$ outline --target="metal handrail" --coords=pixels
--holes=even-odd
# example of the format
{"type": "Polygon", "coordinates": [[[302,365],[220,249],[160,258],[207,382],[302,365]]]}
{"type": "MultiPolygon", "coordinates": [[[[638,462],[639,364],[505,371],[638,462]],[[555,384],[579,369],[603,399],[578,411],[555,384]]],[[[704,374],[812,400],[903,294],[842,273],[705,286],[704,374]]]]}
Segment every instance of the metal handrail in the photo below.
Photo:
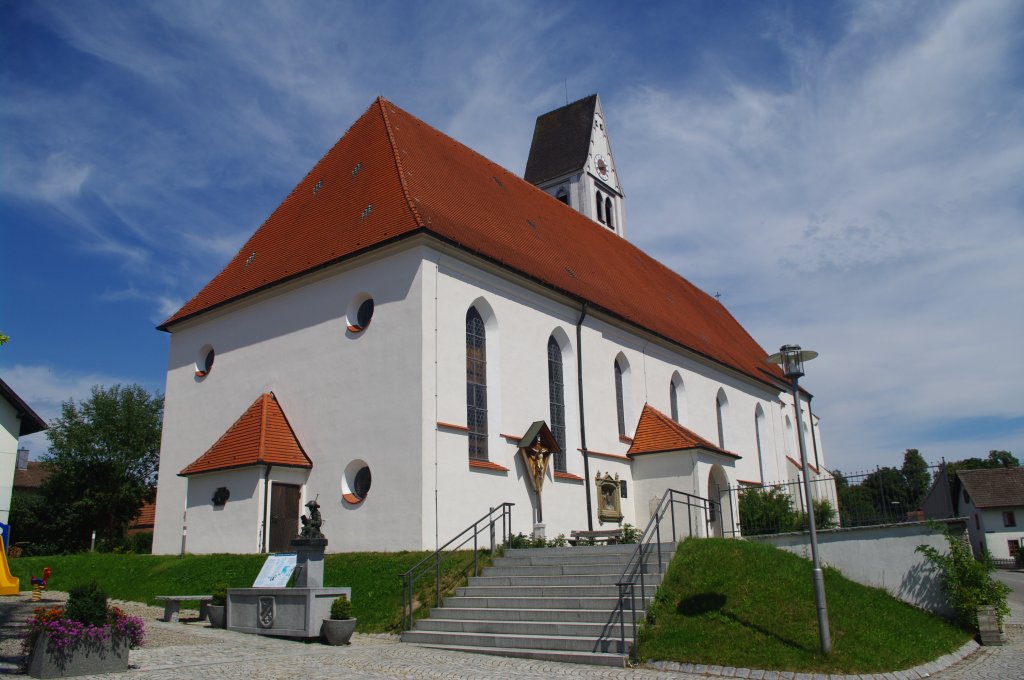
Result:
{"type": "Polygon", "coordinates": [[[502,534],[501,545],[508,545],[511,539],[511,510],[515,503],[504,502],[473,523],[431,554],[422,559],[400,577],[403,579],[403,631],[412,629],[414,612],[413,603],[415,583],[433,568],[435,576],[435,606],[441,606],[441,588],[440,581],[442,553],[453,552],[462,548],[471,541],[473,542],[473,576],[479,575],[478,557],[479,551],[478,535],[486,529],[489,533],[490,552],[493,554],[497,546],[496,537],[496,526],[500,521],[502,534]]]}
{"type": "Polygon", "coordinates": [[[625,653],[626,633],[626,614],[627,598],[632,617],[631,656],[635,656],[637,625],[637,605],[636,584],[640,585],[640,604],[642,609],[646,601],[645,578],[649,558],[656,553],[658,573],[662,573],[662,549],[661,524],[666,514],[670,514],[672,543],[678,543],[676,515],[676,505],[686,505],[689,528],[688,536],[703,535],[698,524],[698,532],[694,532],[694,508],[703,513],[705,531],[711,532],[709,525],[712,521],[710,511],[717,506],[721,518],[721,504],[706,498],[668,488],[637,542],[637,546],[616,583],[619,595],[616,609],[609,623],[613,625],[617,614],[618,618],[621,650],[625,653]]]}

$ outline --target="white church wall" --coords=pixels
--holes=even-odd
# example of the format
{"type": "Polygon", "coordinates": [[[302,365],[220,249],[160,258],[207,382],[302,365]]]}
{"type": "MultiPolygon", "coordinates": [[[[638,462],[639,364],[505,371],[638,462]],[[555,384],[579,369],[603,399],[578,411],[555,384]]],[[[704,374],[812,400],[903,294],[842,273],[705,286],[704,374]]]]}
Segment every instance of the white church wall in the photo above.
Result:
{"type": "MultiPolygon", "coordinates": [[[[256,553],[260,550],[259,525],[262,505],[260,489],[260,467],[241,468],[192,476],[187,486],[186,523],[189,528],[185,542],[185,552],[200,554],[217,553],[256,553]],[[223,506],[215,506],[212,502],[213,495],[219,487],[226,487],[231,492],[228,500],[223,506]]],[[[165,553],[181,551],[181,527],[179,523],[177,549],[160,551],[165,553]]]]}
{"type": "MultiPolygon", "coordinates": [[[[176,474],[208,449],[263,392],[274,392],[296,435],[314,465],[304,496],[319,495],[331,550],[382,549],[385,535],[398,547],[419,547],[422,534],[417,523],[423,489],[418,463],[421,440],[417,414],[421,413],[421,350],[419,258],[416,252],[391,250],[352,265],[331,269],[176,326],[171,336],[154,544],[154,553],[176,553],[180,548],[181,521],[189,482],[176,474]],[[374,479],[368,498],[356,507],[342,502],[340,486],[346,465],[355,457],[367,461],[374,479]],[[354,296],[368,292],[376,301],[372,322],[365,331],[355,334],[347,330],[346,312],[354,296]],[[195,377],[195,364],[201,348],[209,343],[217,352],[212,372],[204,378],[195,377]],[[386,389],[387,399],[371,398],[386,389]]],[[[233,522],[232,530],[251,535],[255,527],[233,522]]]]}
{"type": "MultiPolygon", "coordinates": [[[[514,502],[515,532],[531,533],[536,502],[535,496],[518,455],[517,441],[536,420],[550,421],[547,344],[553,333],[562,349],[566,426],[566,472],[583,478],[584,473],[579,448],[579,434],[575,350],[575,310],[491,273],[444,255],[437,256],[437,339],[426,339],[437,348],[437,379],[436,416],[428,412],[424,421],[435,420],[436,432],[438,538],[442,543],[500,502],[514,502]],[[475,304],[486,326],[488,425],[488,461],[509,468],[507,472],[469,467],[468,449],[466,407],[466,356],[465,323],[467,311],[475,304]]],[[[549,537],[586,527],[585,492],[582,480],[554,479],[552,464],[543,490],[543,514],[549,537]]],[[[425,539],[434,540],[433,527],[424,522],[425,539]]]]}

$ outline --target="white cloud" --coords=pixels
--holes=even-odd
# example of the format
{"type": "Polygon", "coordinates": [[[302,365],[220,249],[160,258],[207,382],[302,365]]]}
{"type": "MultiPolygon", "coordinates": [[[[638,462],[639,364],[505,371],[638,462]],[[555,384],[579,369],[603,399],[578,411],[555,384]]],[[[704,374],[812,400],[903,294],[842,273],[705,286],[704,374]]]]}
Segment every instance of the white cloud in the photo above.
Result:
{"type": "MultiPolygon", "coordinates": [[[[61,370],[47,365],[33,365],[15,364],[9,367],[2,367],[4,381],[42,418],[48,422],[60,415],[62,404],[68,400],[81,401],[89,398],[93,385],[109,386],[119,384],[125,385],[137,382],[150,391],[162,390],[162,385],[152,385],[123,376],[115,376],[96,373],[85,373],[61,370]]],[[[48,449],[48,441],[44,432],[20,438],[19,444],[30,449],[33,459],[48,449]]]]}
{"type": "MultiPolygon", "coordinates": [[[[769,91],[733,76],[721,96],[640,88],[633,91],[626,114],[627,130],[612,133],[633,140],[620,163],[632,186],[643,185],[645,202],[630,202],[631,223],[644,225],[632,238],[701,286],[725,292],[724,301],[768,349],[794,340],[823,352],[804,381],[818,395],[830,465],[846,468],[898,461],[901,432],[925,432],[953,419],[1024,415],[1019,395],[1024,363],[1017,360],[1024,329],[1024,296],[1024,214],[1020,200],[1020,180],[1024,175],[1024,115],[1014,64],[1021,8],[1013,2],[980,2],[950,7],[916,6],[928,16],[902,17],[894,31],[891,4],[856,6],[848,32],[835,45],[806,47],[780,41],[790,57],[797,82],[788,92],[769,91]]],[[[997,432],[984,445],[990,448],[1024,448],[1020,434],[997,432]]]]}

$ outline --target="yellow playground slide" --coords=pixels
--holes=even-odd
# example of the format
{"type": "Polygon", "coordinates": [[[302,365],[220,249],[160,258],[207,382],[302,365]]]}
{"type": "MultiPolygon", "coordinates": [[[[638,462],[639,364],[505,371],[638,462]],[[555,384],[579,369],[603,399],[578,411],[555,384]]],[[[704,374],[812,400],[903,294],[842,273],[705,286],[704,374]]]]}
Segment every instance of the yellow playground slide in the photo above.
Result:
{"type": "Polygon", "coordinates": [[[20,579],[12,576],[10,571],[5,550],[3,550],[3,544],[0,540],[0,571],[0,595],[15,595],[19,594],[20,579]]]}

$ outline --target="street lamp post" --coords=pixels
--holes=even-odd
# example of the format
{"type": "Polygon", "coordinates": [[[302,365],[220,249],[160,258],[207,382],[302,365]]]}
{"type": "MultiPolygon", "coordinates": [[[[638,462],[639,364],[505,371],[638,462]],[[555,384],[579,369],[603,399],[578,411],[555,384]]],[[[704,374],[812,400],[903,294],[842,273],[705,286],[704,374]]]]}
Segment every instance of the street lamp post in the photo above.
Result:
{"type": "Polygon", "coordinates": [[[813,581],[817,611],[820,641],[822,654],[828,656],[832,648],[829,628],[826,598],[822,571],[819,557],[814,510],[812,501],[808,462],[802,424],[802,417],[798,387],[798,379],[804,375],[803,362],[812,360],[817,356],[817,352],[802,349],[797,345],[783,345],[779,352],[766,359],[771,363],[781,364],[784,375],[791,380],[791,387],[797,419],[797,431],[803,474],[805,502],[808,514],[813,568],[813,581]]]}

